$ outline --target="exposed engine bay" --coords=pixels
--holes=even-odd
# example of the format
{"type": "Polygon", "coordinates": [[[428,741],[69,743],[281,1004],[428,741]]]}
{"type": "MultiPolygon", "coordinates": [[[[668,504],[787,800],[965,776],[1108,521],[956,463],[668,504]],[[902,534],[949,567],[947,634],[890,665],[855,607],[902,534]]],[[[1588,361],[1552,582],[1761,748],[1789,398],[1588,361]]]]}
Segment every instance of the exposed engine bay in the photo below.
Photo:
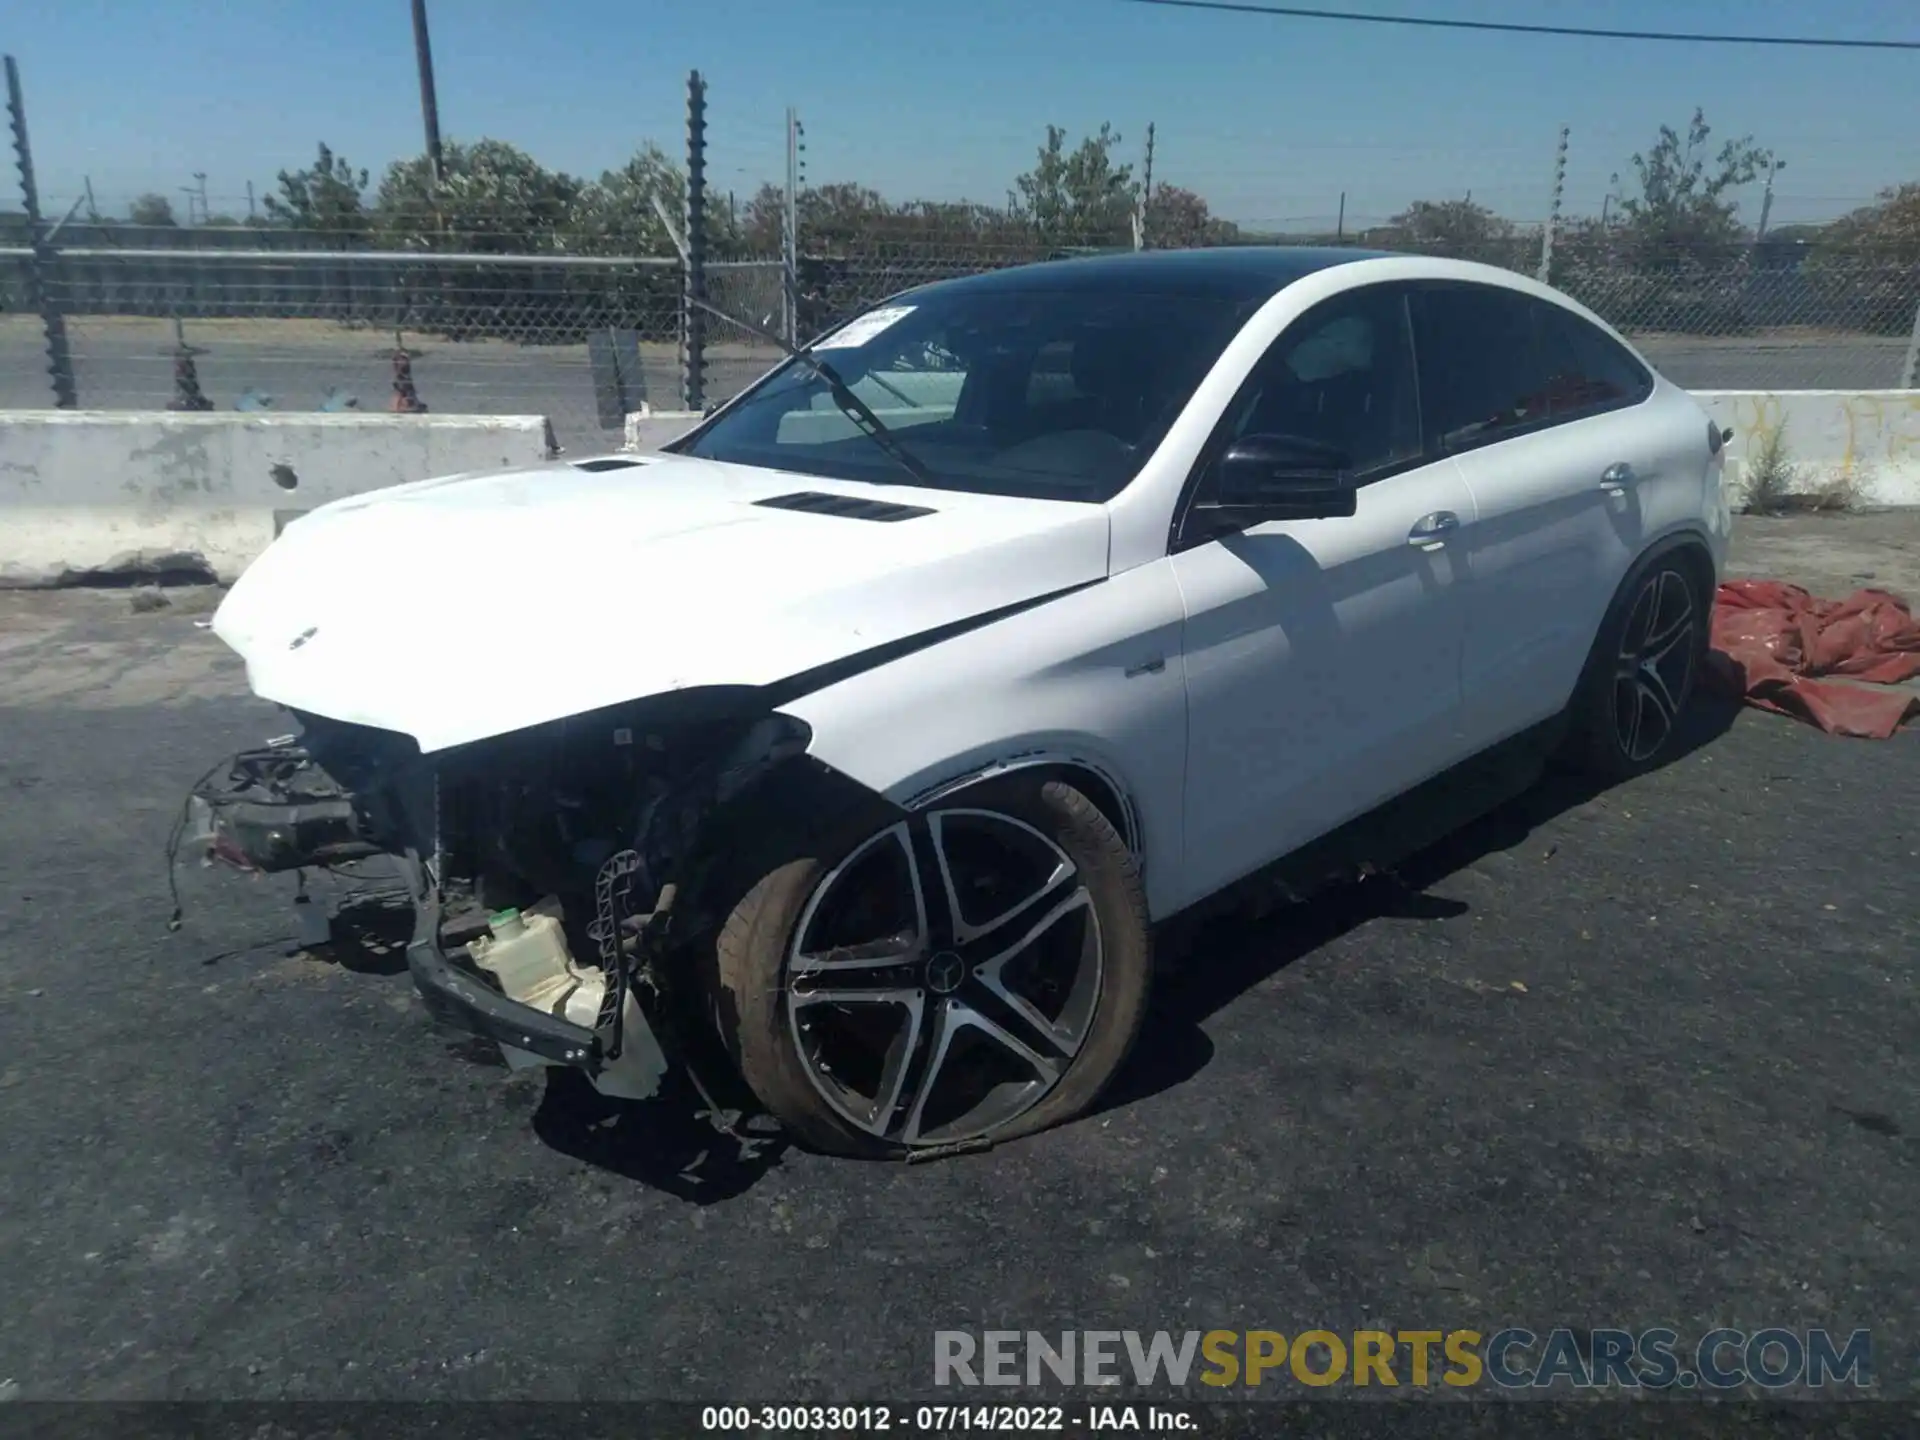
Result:
{"type": "Polygon", "coordinates": [[[494,1040],[513,1066],[561,1065],[580,1069],[608,1096],[638,1100],[656,1093],[671,1062],[681,1062],[717,1124],[728,1125],[690,1062],[689,1030],[703,1030],[698,947],[719,922],[702,906],[720,894],[713,882],[739,824],[765,829],[771,806],[820,804],[820,782],[844,794],[855,786],[805,756],[808,729],[747,692],[684,692],[559,721],[426,756],[409,736],[295,712],[301,733],[234,755],[195,785],[170,849],[257,873],[305,872],[385,855],[398,865],[415,911],[407,965],[431,1013],[446,1025],[494,1040]]]}

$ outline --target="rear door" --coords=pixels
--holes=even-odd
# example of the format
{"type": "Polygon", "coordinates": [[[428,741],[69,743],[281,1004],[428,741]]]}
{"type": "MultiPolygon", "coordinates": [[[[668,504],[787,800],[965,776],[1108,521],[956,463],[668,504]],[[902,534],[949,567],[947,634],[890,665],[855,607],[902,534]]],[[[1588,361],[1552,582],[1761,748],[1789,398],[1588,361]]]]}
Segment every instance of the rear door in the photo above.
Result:
{"type": "Polygon", "coordinates": [[[1471,749],[1485,748],[1551,716],[1567,703],[1613,593],[1643,546],[1647,526],[1635,485],[1664,467],[1636,416],[1655,389],[1652,375],[1609,337],[1561,306],[1504,287],[1448,282],[1422,287],[1416,298],[1415,322],[1428,446],[1451,461],[1473,497],[1477,521],[1462,537],[1466,623],[1462,668],[1464,733],[1471,749]]]}

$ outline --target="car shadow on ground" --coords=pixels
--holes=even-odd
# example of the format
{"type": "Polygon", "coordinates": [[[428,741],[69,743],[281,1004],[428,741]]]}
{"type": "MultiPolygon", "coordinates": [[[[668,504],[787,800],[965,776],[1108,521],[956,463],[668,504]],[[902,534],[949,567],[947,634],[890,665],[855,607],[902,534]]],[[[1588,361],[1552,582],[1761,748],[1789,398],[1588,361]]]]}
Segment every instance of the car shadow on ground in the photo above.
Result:
{"type": "MultiPolygon", "coordinates": [[[[1204,1030],[1206,1022],[1238,997],[1323,946],[1377,918],[1450,920],[1468,912],[1466,903],[1428,894],[1428,889],[1486,857],[1522,844],[1539,826],[1596,798],[1610,788],[1579,775],[1551,769],[1536,785],[1386,872],[1338,885],[1302,902],[1241,910],[1194,923],[1180,916],[1161,928],[1162,962],[1141,1034],[1126,1065],[1103,1094],[1094,1114],[1140,1101],[1193,1080],[1213,1058],[1213,1047],[1204,1030]]],[[[1670,765],[1711,744],[1732,726],[1742,707],[1739,700],[1715,695],[1700,697],[1686,710],[1670,765]]]]}
{"type": "Polygon", "coordinates": [[[739,1197],[781,1160],[787,1144],[775,1129],[759,1129],[757,1119],[741,1122],[751,1128],[747,1143],[718,1130],[703,1116],[704,1102],[678,1066],[670,1069],[657,1095],[645,1101],[614,1100],[600,1094],[584,1074],[571,1069],[549,1068],[544,1093],[531,1122],[539,1140],[563,1154],[702,1206],[739,1197]]]}

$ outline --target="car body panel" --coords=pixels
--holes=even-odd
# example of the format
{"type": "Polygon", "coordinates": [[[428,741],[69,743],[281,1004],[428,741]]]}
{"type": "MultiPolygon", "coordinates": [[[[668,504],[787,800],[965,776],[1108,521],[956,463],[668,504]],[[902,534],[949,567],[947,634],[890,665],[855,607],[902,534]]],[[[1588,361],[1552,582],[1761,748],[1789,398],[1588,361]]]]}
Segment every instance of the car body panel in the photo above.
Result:
{"type": "Polygon", "coordinates": [[[812,755],[902,805],[919,803],[956,781],[1014,766],[1048,764],[1088,768],[1108,783],[1136,821],[1135,841],[1152,914],[1169,914],[1187,893],[1180,870],[1188,704],[1181,657],[1183,605],[1171,565],[1163,559],[816,691],[782,706],[813,729],[812,755]]]}
{"type": "Polygon", "coordinates": [[[1185,655],[1190,714],[1183,885],[1188,899],[1200,898],[1435,774],[1460,757],[1461,663],[1466,631],[1461,562],[1447,539],[1411,544],[1409,534],[1423,517],[1446,510],[1471,527],[1473,497],[1450,464],[1416,467],[1360,488],[1353,517],[1269,523],[1182,551],[1171,559],[1186,603],[1185,655]]]}
{"type": "Polygon", "coordinates": [[[1701,472],[1708,459],[1705,417],[1690,397],[1661,381],[1645,401],[1466,452],[1451,459],[1475,498],[1478,521],[1463,537],[1463,560],[1469,570],[1468,636],[1463,670],[1466,742],[1472,750],[1503,740],[1563,709],[1571,697],[1605,613],[1634,562],[1654,538],[1700,519],[1701,472]],[[1632,478],[1618,489],[1607,478],[1622,465],[1632,478]]]}
{"type": "Polygon", "coordinates": [[[708,685],[761,686],[1106,576],[1109,521],[1100,506],[832,482],[677,457],[652,465],[592,473],[563,465],[408,488],[324,506],[291,526],[235,584],[215,616],[215,632],[245,659],[254,692],[293,709],[409,734],[430,752],[636,698],[708,685]],[[893,523],[764,507],[753,502],[801,491],[927,507],[932,512],[893,523]]]}

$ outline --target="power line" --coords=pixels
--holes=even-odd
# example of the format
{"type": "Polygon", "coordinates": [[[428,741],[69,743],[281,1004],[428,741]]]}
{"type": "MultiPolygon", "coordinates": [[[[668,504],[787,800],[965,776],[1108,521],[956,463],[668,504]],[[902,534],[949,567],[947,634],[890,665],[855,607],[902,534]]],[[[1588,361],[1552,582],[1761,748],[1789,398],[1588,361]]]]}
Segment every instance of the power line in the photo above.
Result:
{"type": "Polygon", "coordinates": [[[1810,48],[1920,51],[1920,40],[1889,40],[1621,30],[1338,11],[1325,9],[1237,3],[1232,0],[1124,0],[1129,3],[1184,9],[1454,30],[1641,41],[1810,48]]]}

